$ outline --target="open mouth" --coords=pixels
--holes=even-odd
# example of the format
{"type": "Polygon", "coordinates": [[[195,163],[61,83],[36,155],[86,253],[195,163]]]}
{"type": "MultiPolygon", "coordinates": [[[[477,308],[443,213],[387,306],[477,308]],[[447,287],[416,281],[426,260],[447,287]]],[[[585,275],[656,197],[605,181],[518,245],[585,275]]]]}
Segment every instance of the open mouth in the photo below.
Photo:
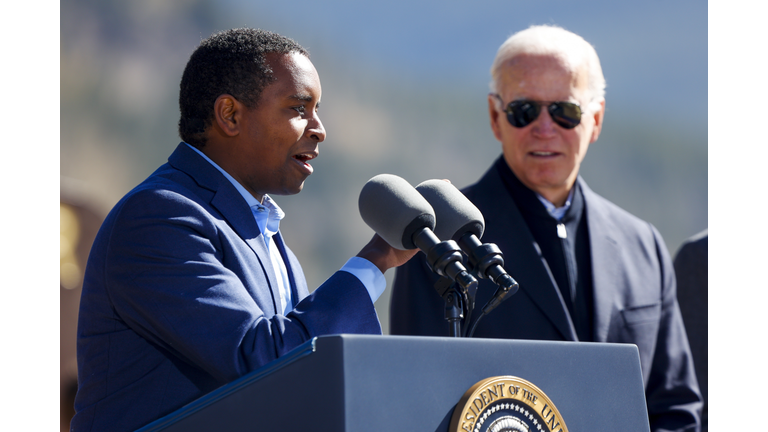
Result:
{"type": "Polygon", "coordinates": [[[297,154],[292,157],[296,159],[298,159],[297,160],[305,163],[308,161],[313,159],[317,157],[319,155],[315,152],[307,152],[305,153],[297,154]]]}
{"type": "Polygon", "coordinates": [[[310,160],[314,159],[319,155],[316,151],[314,152],[307,152],[294,155],[292,157],[311,172],[312,171],[312,167],[309,163],[310,160]]]}
{"type": "Polygon", "coordinates": [[[558,155],[559,153],[554,152],[540,151],[533,151],[535,152],[530,152],[531,155],[538,157],[549,157],[558,155]]]}

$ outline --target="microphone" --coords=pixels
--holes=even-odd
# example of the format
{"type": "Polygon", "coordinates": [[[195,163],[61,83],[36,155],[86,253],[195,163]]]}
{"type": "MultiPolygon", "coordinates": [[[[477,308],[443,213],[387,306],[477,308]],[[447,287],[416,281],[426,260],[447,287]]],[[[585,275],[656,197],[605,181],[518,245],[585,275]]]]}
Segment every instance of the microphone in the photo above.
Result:
{"type": "Polygon", "coordinates": [[[392,174],[380,174],[370,179],[361,190],[358,203],[360,214],[365,223],[387,242],[392,247],[403,250],[418,248],[426,254],[429,266],[438,275],[447,277],[461,286],[464,291],[477,288],[477,280],[468,273],[462,262],[463,257],[459,248],[454,240],[440,241],[433,231],[436,224],[435,214],[431,205],[405,180],[392,174]]]}
{"type": "Polygon", "coordinates": [[[478,277],[488,279],[495,283],[498,287],[492,298],[481,310],[484,316],[494,309],[508,296],[514,295],[519,287],[518,283],[509,275],[503,267],[503,254],[495,244],[482,244],[479,239],[484,233],[484,219],[482,213],[457,188],[447,181],[439,180],[428,180],[418,185],[416,189],[433,208],[437,221],[435,232],[440,238],[449,238],[457,241],[460,247],[467,253],[470,263],[474,268],[478,277]]]}

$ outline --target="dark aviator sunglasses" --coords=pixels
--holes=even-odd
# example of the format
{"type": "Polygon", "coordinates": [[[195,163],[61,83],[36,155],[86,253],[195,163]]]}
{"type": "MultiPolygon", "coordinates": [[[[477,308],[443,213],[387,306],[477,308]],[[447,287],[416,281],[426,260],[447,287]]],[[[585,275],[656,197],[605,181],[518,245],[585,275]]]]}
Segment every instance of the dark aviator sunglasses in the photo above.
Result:
{"type": "MultiPolygon", "coordinates": [[[[575,103],[562,101],[549,102],[529,100],[516,100],[509,103],[504,111],[507,115],[507,120],[513,127],[522,128],[528,125],[537,119],[541,111],[542,105],[546,105],[549,113],[554,122],[565,129],[571,129],[576,127],[581,121],[582,111],[579,105],[575,103]]],[[[503,105],[503,101],[499,94],[494,94],[499,100],[503,105]]]]}

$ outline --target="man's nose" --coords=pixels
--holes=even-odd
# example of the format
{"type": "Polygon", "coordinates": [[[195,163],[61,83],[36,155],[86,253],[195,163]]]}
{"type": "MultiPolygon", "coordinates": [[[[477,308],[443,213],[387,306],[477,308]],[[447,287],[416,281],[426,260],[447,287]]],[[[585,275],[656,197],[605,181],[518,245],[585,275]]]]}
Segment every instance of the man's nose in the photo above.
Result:
{"type": "Polygon", "coordinates": [[[324,141],[326,137],[326,132],[322,123],[322,122],[316,113],[311,120],[307,128],[307,132],[309,137],[320,142],[324,141]]]}
{"type": "Polygon", "coordinates": [[[557,131],[556,129],[558,126],[553,120],[548,111],[547,107],[542,107],[541,111],[539,115],[532,125],[533,129],[532,130],[533,134],[538,136],[547,138],[556,135],[557,131]]]}

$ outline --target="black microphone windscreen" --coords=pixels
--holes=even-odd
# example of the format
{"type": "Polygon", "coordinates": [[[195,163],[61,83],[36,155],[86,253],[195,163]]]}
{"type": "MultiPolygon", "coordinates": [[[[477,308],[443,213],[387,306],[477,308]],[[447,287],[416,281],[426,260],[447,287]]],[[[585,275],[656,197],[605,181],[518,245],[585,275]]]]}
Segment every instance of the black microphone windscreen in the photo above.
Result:
{"type": "Polygon", "coordinates": [[[424,197],[434,210],[436,218],[436,225],[434,231],[437,237],[444,240],[451,239],[458,241],[461,236],[469,232],[481,239],[484,231],[484,217],[478,208],[452,184],[446,181],[433,179],[425,181],[416,186],[416,190],[424,197]]]}
{"type": "Polygon", "coordinates": [[[364,222],[393,247],[402,250],[415,248],[412,238],[418,230],[425,227],[431,229],[435,228],[435,215],[431,206],[419,192],[405,180],[400,177],[389,174],[379,174],[368,181],[361,190],[358,203],[360,214],[364,222]]]}

